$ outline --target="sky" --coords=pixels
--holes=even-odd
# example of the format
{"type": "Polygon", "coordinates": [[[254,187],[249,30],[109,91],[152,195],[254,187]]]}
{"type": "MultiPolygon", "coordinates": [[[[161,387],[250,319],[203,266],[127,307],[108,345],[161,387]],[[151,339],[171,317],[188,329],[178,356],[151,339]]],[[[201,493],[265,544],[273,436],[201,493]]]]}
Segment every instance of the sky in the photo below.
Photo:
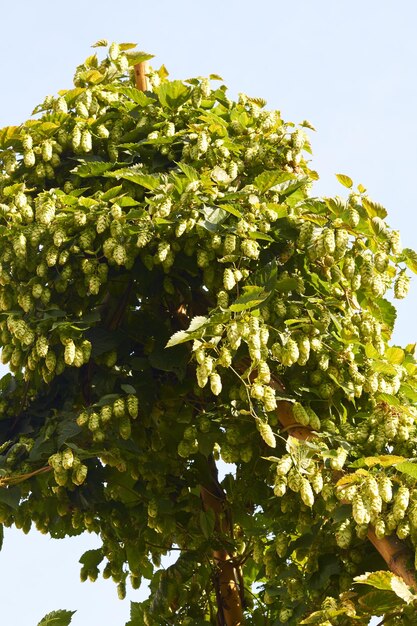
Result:
{"type": "MultiPolygon", "coordinates": [[[[132,1],[76,0],[66,3],[43,0],[11,2],[3,0],[1,9],[0,74],[2,83],[0,102],[0,127],[26,121],[35,105],[60,89],[70,88],[75,66],[91,53],[90,46],[100,38],[121,42],[138,42],[139,48],[155,54],[154,67],[165,64],[172,78],[186,78],[216,73],[222,76],[233,98],[240,92],[267,99],[268,108],[280,110],[284,119],[298,123],[307,118],[318,131],[312,135],[313,166],[321,176],[314,192],[323,195],[344,195],[344,189],[336,180],[335,173],[343,173],[365,186],[373,199],[388,208],[390,225],[401,230],[404,246],[417,248],[416,180],[417,160],[417,90],[415,76],[417,49],[415,30],[417,6],[414,0],[256,0],[175,0],[132,1]]],[[[32,531],[27,537],[18,531],[7,530],[0,558],[0,602],[2,623],[12,626],[35,626],[44,614],[58,608],[77,609],[72,626],[123,626],[129,615],[129,602],[118,602],[112,582],[78,583],[78,559],[84,550],[96,547],[98,540],[89,535],[57,542],[32,531]]],[[[417,307],[417,288],[414,280],[408,300],[396,304],[399,311],[394,342],[401,345],[417,341],[415,314],[417,307]]],[[[138,592],[130,592],[129,597],[138,601],[138,592]]]]}

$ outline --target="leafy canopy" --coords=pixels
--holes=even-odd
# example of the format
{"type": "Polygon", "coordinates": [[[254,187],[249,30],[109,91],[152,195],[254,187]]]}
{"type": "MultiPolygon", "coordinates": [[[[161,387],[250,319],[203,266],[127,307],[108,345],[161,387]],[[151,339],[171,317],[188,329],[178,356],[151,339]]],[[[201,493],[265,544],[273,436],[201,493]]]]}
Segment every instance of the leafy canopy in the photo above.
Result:
{"type": "MultiPolygon", "coordinates": [[[[150,72],[151,91],[141,92],[134,86],[133,65],[151,56],[136,51],[133,44],[111,45],[103,62],[93,54],[75,71],[74,88],[45,99],[25,124],[0,130],[0,332],[3,361],[11,370],[0,380],[0,520],[28,532],[32,525],[56,539],[86,531],[99,534],[103,545],[81,556],[81,578],[95,580],[103,564],[102,576],[113,578],[123,599],[128,575],[135,589],[143,578],[151,580],[151,599],[133,604],[130,625],[215,624],[218,563],[212,557],[213,550],[226,550],[242,577],[239,587],[248,624],[364,624],[381,608],[390,623],[411,623],[414,597],[403,581],[390,574],[378,552],[365,543],[370,524],[379,540],[394,532],[413,551],[417,541],[416,436],[416,364],[413,344],[403,349],[389,344],[396,312],[386,295],[392,287],[397,298],[405,297],[408,286],[407,266],[416,272],[417,254],[401,248],[398,232],[387,227],[385,210],[343,174],[337,178],[349,190],[347,198],[314,198],[310,192],[316,176],[306,160],[310,151],[307,121],[299,128],[282,121],[279,112],[265,110],[262,100],[241,95],[236,103],[207,78],[168,81],[166,68],[150,72]],[[201,504],[201,489],[217,489],[227,524],[220,524],[217,511],[201,504]],[[220,458],[236,467],[218,485],[215,461],[220,458]],[[179,557],[168,569],[160,569],[161,555],[177,549],[179,557]],[[282,429],[283,415],[289,406],[292,418],[282,429]]],[[[44,617],[44,623],[67,623],[72,613],[63,611],[44,617]]]]}

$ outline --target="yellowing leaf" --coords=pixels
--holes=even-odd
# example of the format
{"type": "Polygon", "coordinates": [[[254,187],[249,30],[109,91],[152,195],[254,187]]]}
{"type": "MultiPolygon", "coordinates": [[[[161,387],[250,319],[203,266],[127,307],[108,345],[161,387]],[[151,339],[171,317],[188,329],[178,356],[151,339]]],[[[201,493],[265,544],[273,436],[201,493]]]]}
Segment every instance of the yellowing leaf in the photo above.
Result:
{"type": "Polygon", "coordinates": [[[352,180],[349,176],[342,174],[336,174],[336,177],[339,182],[346,187],[350,189],[353,185],[353,181],[352,180]]]}

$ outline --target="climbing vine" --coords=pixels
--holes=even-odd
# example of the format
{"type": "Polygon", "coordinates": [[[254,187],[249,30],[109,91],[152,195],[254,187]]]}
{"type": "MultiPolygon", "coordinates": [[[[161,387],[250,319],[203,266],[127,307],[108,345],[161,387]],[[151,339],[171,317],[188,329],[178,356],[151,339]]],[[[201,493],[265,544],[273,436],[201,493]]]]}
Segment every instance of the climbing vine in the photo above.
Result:
{"type": "Polygon", "coordinates": [[[136,88],[134,67],[150,58],[130,44],[111,44],[103,61],[94,54],[76,69],[73,88],[45,99],[28,122],[0,130],[0,318],[1,360],[11,370],[0,381],[0,521],[28,532],[32,525],[57,539],[86,531],[99,534],[102,546],[81,556],[81,580],[112,577],[122,599],[129,583],[136,590],[144,578],[150,580],[151,598],[133,605],[129,626],[171,624],[366,625],[373,614],[385,615],[384,624],[412,624],[417,588],[413,560],[417,545],[417,408],[415,345],[396,347],[390,341],[396,314],[390,296],[405,298],[409,284],[408,270],[417,271],[417,254],[401,247],[399,233],[387,225],[387,211],[346,175],[337,175],[345,193],[336,198],[315,198],[311,187],[317,175],[310,167],[310,123],[288,124],[261,99],[243,96],[232,102],[218,76],[170,81],[165,67],[148,71],[149,91],[136,88]],[[179,557],[164,570],[160,558],[173,550],[179,557]],[[217,460],[235,465],[220,481],[217,460]]]}

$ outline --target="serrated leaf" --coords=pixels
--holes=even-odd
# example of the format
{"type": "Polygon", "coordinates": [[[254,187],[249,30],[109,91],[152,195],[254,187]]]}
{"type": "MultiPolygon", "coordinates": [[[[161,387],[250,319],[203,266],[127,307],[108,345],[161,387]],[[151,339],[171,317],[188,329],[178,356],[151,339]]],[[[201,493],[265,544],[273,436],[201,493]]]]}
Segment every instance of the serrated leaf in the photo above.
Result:
{"type": "Polygon", "coordinates": [[[288,214],[288,209],[285,205],[281,205],[276,203],[267,203],[267,208],[275,213],[277,217],[277,219],[281,219],[287,216],[288,214]]]}
{"type": "Polygon", "coordinates": [[[338,181],[344,186],[350,189],[353,185],[353,181],[352,180],[349,176],[342,174],[337,174],[335,175],[338,181]]]}
{"type": "Polygon", "coordinates": [[[398,611],[398,599],[394,593],[387,592],[387,590],[374,590],[358,598],[358,601],[361,606],[371,614],[376,615],[380,615],[386,612],[397,609],[398,611]]]}
{"type": "Polygon", "coordinates": [[[122,184],[109,189],[104,193],[103,194],[100,199],[105,202],[106,202],[115,198],[120,194],[123,188],[122,184]]]}
{"type": "Polygon", "coordinates": [[[264,193],[276,185],[283,182],[293,179],[295,177],[291,174],[280,170],[272,170],[263,172],[257,176],[254,180],[254,185],[258,188],[261,193],[264,193]]]}
{"type": "Polygon", "coordinates": [[[10,145],[13,140],[17,138],[17,133],[19,126],[7,126],[0,130],[0,149],[6,148],[10,145]]]}
{"type": "Polygon", "coordinates": [[[340,479],[339,479],[335,485],[337,487],[341,487],[357,482],[358,478],[356,471],[355,473],[346,475],[340,479]]]}
{"type": "Polygon", "coordinates": [[[12,509],[17,510],[21,497],[21,492],[18,486],[13,487],[0,487],[0,502],[5,504],[12,508],[12,509]]]}
{"type": "Polygon", "coordinates": [[[114,163],[99,161],[90,161],[81,164],[75,167],[71,172],[83,178],[93,176],[100,176],[114,167],[114,163]]]}
{"type": "Polygon", "coordinates": [[[84,81],[94,85],[98,84],[104,80],[105,76],[100,72],[96,69],[92,69],[82,73],[80,76],[84,81]]]}
{"type": "Polygon", "coordinates": [[[402,384],[400,387],[400,392],[406,397],[413,402],[417,402],[417,392],[414,388],[407,384],[402,384]]]}
{"type": "Polygon", "coordinates": [[[199,174],[197,170],[193,167],[185,163],[180,162],[176,164],[178,165],[178,166],[185,175],[189,181],[193,182],[199,180],[199,174]]]}
{"type": "Polygon", "coordinates": [[[143,107],[155,102],[155,100],[147,95],[143,92],[135,87],[130,87],[124,86],[117,88],[117,92],[122,94],[137,104],[143,107]]]}
{"type": "Polygon", "coordinates": [[[417,599],[417,596],[412,593],[411,590],[402,579],[394,575],[391,580],[391,588],[397,596],[403,600],[408,604],[412,602],[417,599]]]}
{"type": "Polygon", "coordinates": [[[369,573],[369,572],[354,578],[354,581],[361,584],[366,584],[381,590],[393,591],[395,594],[407,603],[411,602],[416,598],[404,581],[394,574],[388,571],[383,570],[369,573]]]}
{"type": "Polygon", "coordinates": [[[143,613],[143,604],[138,602],[130,602],[130,621],[124,626],[143,626],[144,622],[143,613]]]}
{"type": "Polygon", "coordinates": [[[261,303],[265,301],[270,294],[265,291],[263,287],[255,286],[250,285],[243,287],[244,293],[236,299],[234,303],[229,307],[229,310],[235,312],[239,312],[253,308],[258,307],[261,303]]]}
{"type": "Polygon", "coordinates": [[[138,43],[120,43],[119,45],[119,49],[123,51],[130,50],[136,48],[137,44],[138,43]]]}
{"type": "Polygon", "coordinates": [[[45,616],[38,624],[38,626],[67,626],[71,623],[72,617],[76,611],[61,610],[57,610],[50,613],[45,616]]]}
{"type": "Polygon", "coordinates": [[[107,172],[106,176],[118,179],[124,179],[144,187],[149,190],[153,190],[157,188],[160,184],[160,180],[159,176],[155,175],[139,174],[135,171],[127,169],[123,169],[112,172],[107,172]]]}
{"type": "Polygon", "coordinates": [[[397,347],[390,347],[385,351],[384,355],[385,359],[389,361],[391,364],[400,365],[403,363],[405,357],[405,353],[404,352],[401,348],[397,347]]]}
{"type": "Polygon", "coordinates": [[[186,102],[190,97],[191,89],[182,82],[178,80],[168,81],[163,83],[155,90],[162,105],[164,107],[171,109],[176,109],[186,102]]]}
{"type": "Polygon", "coordinates": [[[107,47],[108,45],[108,41],[105,39],[100,39],[92,45],[93,48],[98,47],[107,47]]]}
{"type": "Polygon", "coordinates": [[[402,473],[410,476],[414,478],[417,478],[417,463],[414,463],[410,461],[404,461],[396,465],[396,469],[402,473]]]}
{"type": "Polygon", "coordinates": [[[408,268],[412,271],[417,274],[417,253],[413,250],[409,248],[405,248],[402,253],[402,257],[404,260],[408,268]]]}
{"type": "Polygon", "coordinates": [[[78,561],[88,569],[92,569],[96,568],[100,564],[104,557],[102,549],[93,549],[85,551],[78,561]]]}
{"type": "Polygon", "coordinates": [[[222,204],[218,206],[223,210],[239,218],[243,217],[242,216],[241,212],[234,206],[230,204],[222,204]]]}
{"type": "Polygon", "coordinates": [[[204,329],[208,321],[208,318],[203,316],[195,316],[191,321],[189,328],[186,330],[179,331],[173,334],[167,343],[165,347],[166,348],[172,347],[186,342],[192,339],[195,339],[201,337],[204,331],[204,329]]]}
{"type": "Polygon", "coordinates": [[[380,373],[385,374],[389,376],[396,376],[397,372],[394,366],[389,363],[387,363],[383,361],[373,361],[371,365],[372,371],[380,373]]]}
{"type": "Polygon", "coordinates": [[[277,280],[274,285],[274,289],[279,292],[283,293],[287,293],[297,288],[298,283],[296,279],[291,277],[288,277],[277,280]]]}
{"type": "Polygon", "coordinates": [[[378,217],[382,219],[387,216],[387,212],[385,208],[381,205],[373,201],[368,198],[362,198],[362,204],[365,209],[367,214],[370,218],[374,217],[378,217]]]}
{"type": "Polygon", "coordinates": [[[365,353],[368,358],[374,359],[378,359],[380,358],[380,354],[372,344],[369,343],[365,345],[365,353]]]}
{"type": "Polygon", "coordinates": [[[384,402],[390,405],[390,406],[394,406],[400,408],[402,407],[401,402],[396,396],[390,394],[384,393],[378,393],[378,394],[376,398],[379,402],[384,402]]]}
{"type": "Polygon", "coordinates": [[[380,455],[377,459],[379,464],[383,467],[387,467],[398,464],[404,460],[404,457],[395,455],[380,455]]]}
{"type": "Polygon", "coordinates": [[[129,64],[129,66],[132,66],[154,58],[154,55],[141,51],[127,51],[126,54],[129,64]]]}

